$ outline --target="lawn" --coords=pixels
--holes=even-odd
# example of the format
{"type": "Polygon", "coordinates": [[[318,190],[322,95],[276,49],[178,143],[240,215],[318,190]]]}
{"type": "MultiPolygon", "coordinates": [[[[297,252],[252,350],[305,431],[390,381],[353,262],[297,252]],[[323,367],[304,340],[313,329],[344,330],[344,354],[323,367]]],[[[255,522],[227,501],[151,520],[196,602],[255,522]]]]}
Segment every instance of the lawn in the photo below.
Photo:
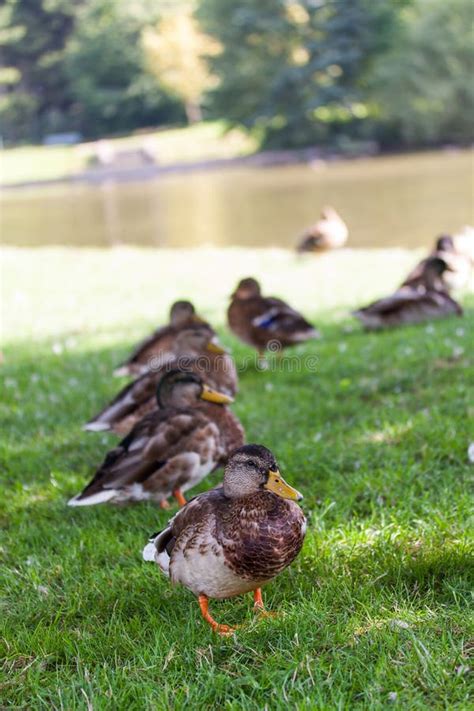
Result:
{"type": "MultiPolygon", "coordinates": [[[[349,309],[394,287],[418,255],[400,250],[346,251],[317,258],[299,258],[280,250],[207,249],[179,252],[120,248],[109,250],[49,249],[3,251],[3,388],[1,444],[2,608],[0,614],[3,673],[0,688],[0,707],[20,709],[210,709],[468,709],[469,656],[472,651],[472,529],[468,529],[470,512],[468,444],[473,441],[472,364],[473,294],[460,294],[466,316],[368,336],[349,315],[349,309]],[[138,338],[164,319],[170,300],[191,296],[201,312],[213,321],[241,367],[251,353],[224,328],[225,305],[236,279],[249,273],[261,278],[265,288],[301,307],[322,332],[322,340],[294,349],[291,369],[276,365],[260,373],[250,363],[241,374],[240,391],[234,407],[246,428],[248,441],[262,442],[275,452],[285,478],[305,494],[303,505],[310,524],[303,550],[296,562],[263,592],[268,608],[280,612],[278,618],[255,622],[249,596],[211,604],[218,621],[247,623],[233,638],[218,638],[202,620],[192,595],[182,588],[173,589],[159,571],[140,559],[148,535],[163,526],[170,514],[153,506],[66,508],[67,499],[79,491],[116,437],[82,432],[81,426],[119,386],[110,373],[138,338]]],[[[201,491],[221,480],[219,471],[201,485],[201,491]]]]}
{"type": "MultiPolygon", "coordinates": [[[[236,128],[227,131],[223,122],[214,121],[181,128],[176,128],[132,135],[125,137],[106,140],[114,150],[119,151],[139,148],[145,146],[153,154],[159,166],[166,166],[171,164],[231,158],[250,153],[256,150],[257,144],[244,130],[236,128]]],[[[93,143],[84,143],[72,146],[27,146],[0,150],[0,184],[9,185],[32,181],[39,182],[47,180],[71,177],[90,168],[95,149],[93,143]]]]}

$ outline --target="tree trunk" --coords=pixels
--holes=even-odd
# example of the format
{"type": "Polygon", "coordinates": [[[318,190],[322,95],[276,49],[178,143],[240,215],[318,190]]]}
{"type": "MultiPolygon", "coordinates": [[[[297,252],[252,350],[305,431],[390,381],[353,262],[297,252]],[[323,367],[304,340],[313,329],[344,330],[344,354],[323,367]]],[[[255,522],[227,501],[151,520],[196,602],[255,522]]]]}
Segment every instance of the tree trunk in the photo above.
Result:
{"type": "Polygon", "coordinates": [[[202,121],[202,111],[200,106],[198,102],[188,101],[185,104],[185,110],[187,118],[189,124],[193,124],[202,121]]]}

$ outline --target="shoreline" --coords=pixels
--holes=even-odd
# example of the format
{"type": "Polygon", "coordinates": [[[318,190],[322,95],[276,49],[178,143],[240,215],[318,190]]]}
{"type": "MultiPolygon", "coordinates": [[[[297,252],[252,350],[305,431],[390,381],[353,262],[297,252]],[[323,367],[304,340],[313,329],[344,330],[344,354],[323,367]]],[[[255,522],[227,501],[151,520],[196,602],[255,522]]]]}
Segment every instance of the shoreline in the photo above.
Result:
{"type": "Polygon", "coordinates": [[[197,172],[225,170],[237,168],[261,168],[307,164],[330,163],[409,154],[418,153],[422,154],[435,150],[457,153],[467,150],[472,150],[472,146],[444,146],[430,148],[382,151],[373,146],[357,152],[336,152],[314,147],[290,150],[264,151],[227,158],[206,159],[195,161],[186,161],[160,165],[159,163],[124,169],[99,167],[55,178],[23,181],[14,183],[0,183],[0,190],[4,191],[72,184],[98,184],[109,181],[126,182],[143,181],[169,175],[187,174],[197,172]]]}

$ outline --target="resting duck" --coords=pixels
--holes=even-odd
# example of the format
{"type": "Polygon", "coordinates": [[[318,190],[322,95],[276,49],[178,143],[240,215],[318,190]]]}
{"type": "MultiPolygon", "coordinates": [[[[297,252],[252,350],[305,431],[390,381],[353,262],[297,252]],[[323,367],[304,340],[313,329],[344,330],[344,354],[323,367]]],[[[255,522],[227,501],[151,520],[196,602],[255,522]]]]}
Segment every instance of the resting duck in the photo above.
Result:
{"type": "Polygon", "coordinates": [[[407,286],[424,289],[449,292],[454,289],[464,287],[469,280],[471,273],[471,265],[468,258],[457,252],[452,236],[442,235],[436,240],[435,247],[431,254],[420,262],[409,274],[401,286],[407,286]]]}
{"type": "Polygon", "coordinates": [[[163,508],[167,507],[167,499],[172,493],[181,505],[185,503],[183,493],[197,484],[226,459],[230,451],[243,443],[244,432],[239,420],[224,406],[233,401],[230,397],[210,389],[194,372],[172,371],[165,374],[158,387],[157,397],[160,408],[144,417],[118,445],[108,453],[92,480],[81,493],[69,501],[70,506],[92,505],[106,502],[117,503],[147,500],[158,502],[163,508]]]}
{"type": "Polygon", "coordinates": [[[297,556],[302,546],[306,528],[305,516],[296,502],[302,499],[302,495],[283,480],[272,452],[261,445],[249,444],[231,453],[225,468],[223,485],[201,494],[193,499],[170,520],[166,528],[153,536],[143,552],[144,560],[156,562],[172,583],[180,583],[197,596],[202,615],[215,632],[225,635],[232,634],[236,629],[216,622],[208,611],[208,598],[223,599],[253,591],[255,610],[264,611],[261,588],[284,570],[297,556]]]}
{"type": "Polygon", "coordinates": [[[157,387],[165,372],[175,369],[184,369],[200,375],[207,385],[220,392],[233,397],[237,390],[237,372],[231,355],[211,340],[212,335],[210,331],[204,328],[194,328],[184,330],[178,334],[173,345],[174,360],[146,372],[131,383],[125,386],[107,406],[84,426],[84,430],[95,431],[111,430],[122,435],[127,434],[145,415],[158,408],[156,397],[157,387]]]}
{"type": "Polygon", "coordinates": [[[305,320],[303,316],[279,298],[261,296],[260,284],[254,278],[247,278],[240,281],[235,292],[231,295],[231,302],[227,312],[229,327],[241,340],[257,349],[261,358],[266,349],[278,351],[282,348],[319,337],[319,334],[313,326],[305,320]]]}
{"type": "Polygon", "coordinates": [[[428,320],[455,315],[461,316],[463,312],[459,304],[446,293],[442,291],[421,289],[409,286],[405,286],[399,289],[392,295],[374,302],[366,307],[353,312],[354,316],[359,319],[367,330],[375,330],[387,327],[418,323],[428,320]]]}
{"type": "Polygon", "coordinates": [[[471,265],[474,265],[474,227],[467,225],[465,225],[460,231],[453,236],[453,240],[456,251],[470,260],[471,265]]]}
{"type": "Polygon", "coordinates": [[[156,330],[139,344],[128,359],[113,372],[115,376],[129,375],[137,375],[147,371],[155,358],[163,362],[174,358],[174,352],[173,348],[176,337],[183,329],[191,327],[206,327],[214,336],[215,333],[209,324],[199,317],[195,312],[193,304],[188,301],[176,301],[170,309],[170,323],[156,330]]]}
{"type": "Polygon", "coordinates": [[[346,244],[348,236],[348,227],[333,207],[327,206],[321,212],[321,216],[319,220],[309,228],[305,232],[297,248],[299,252],[312,251],[323,251],[342,247],[346,244]]]}

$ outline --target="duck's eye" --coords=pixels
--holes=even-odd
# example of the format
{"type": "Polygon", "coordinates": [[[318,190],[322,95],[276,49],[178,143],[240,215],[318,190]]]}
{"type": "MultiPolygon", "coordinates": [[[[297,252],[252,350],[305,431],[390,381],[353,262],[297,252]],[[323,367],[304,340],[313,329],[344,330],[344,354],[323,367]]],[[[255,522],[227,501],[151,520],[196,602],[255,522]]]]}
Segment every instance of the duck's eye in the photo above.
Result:
{"type": "Polygon", "coordinates": [[[258,468],[258,467],[257,463],[253,460],[248,460],[247,465],[253,468],[258,468]]]}

